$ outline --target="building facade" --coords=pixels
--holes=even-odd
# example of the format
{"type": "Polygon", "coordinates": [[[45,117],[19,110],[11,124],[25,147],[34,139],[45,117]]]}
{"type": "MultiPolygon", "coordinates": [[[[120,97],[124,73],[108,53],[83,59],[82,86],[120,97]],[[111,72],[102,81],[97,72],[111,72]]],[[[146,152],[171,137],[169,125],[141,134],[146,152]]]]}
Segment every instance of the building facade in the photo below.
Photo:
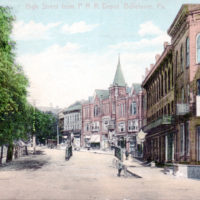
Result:
{"type": "Polygon", "coordinates": [[[172,46],[166,43],[164,45],[164,50],[161,56],[157,55],[155,65],[151,65],[150,72],[147,71],[146,77],[142,84],[143,87],[146,91],[146,106],[147,110],[146,115],[147,124],[143,127],[143,131],[147,133],[146,137],[146,141],[145,156],[147,160],[153,160],[161,162],[170,161],[174,160],[173,137],[175,130],[175,126],[174,115],[175,111],[174,102],[174,79],[172,59],[172,46]]]}
{"type": "Polygon", "coordinates": [[[139,84],[133,84],[131,88],[127,87],[121,68],[120,60],[119,59],[113,83],[108,90],[95,90],[95,94],[91,100],[82,105],[82,117],[83,121],[82,126],[82,142],[83,146],[90,146],[96,148],[107,148],[113,145],[118,145],[122,147],[122,148],[126,148],[130,151],[134,151],[136,148],[136,135],[140,129],[142,125],[142,93],[141,88],[139,84]]]}
{"type": "Polygon", "coordinates": [[[199,71],[200,63],[200,4],[186,4],[182,6],[173,22],[168,30],[168,33],[171,37],[171,45],[165,45],[164,51],[150,71],[146,75],[146,77],[142,84],[146,91],[147,105],[147,125],[143,127],[143,130],[147,132],[146,141],[146,151],[145,155],[146,159],[155,160],[162,162],[187,162],[192,163],[200,161],[200,145],[199,134],[200,120],[199,113],[200,109],[199,104],[199,95],[198,91],[200,87],[200,75],[199,71]]]}
{"type": "Polygon", "coordinates": [[[63,132],[63,136],[73,144],[75,148],[80,148],[81,141],[81,137],[82,119],[82,106],[81,102],[76,102],[63,111],[64,119],[64,125],[63,132]]]}

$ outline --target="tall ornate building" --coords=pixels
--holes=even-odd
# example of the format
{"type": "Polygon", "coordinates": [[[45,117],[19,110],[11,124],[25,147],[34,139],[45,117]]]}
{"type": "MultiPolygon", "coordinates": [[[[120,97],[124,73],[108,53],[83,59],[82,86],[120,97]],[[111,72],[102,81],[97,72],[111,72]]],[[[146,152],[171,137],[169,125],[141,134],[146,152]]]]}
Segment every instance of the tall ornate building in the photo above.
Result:
{"type": "Polygon", "coordinates": [[[136,135],[142,125],[142,119],[143,115],[142,108],[142,93],[141,88],[139,84],[132,84],[131,88],[127,87],[121,68],[120,60],[119,58],[113,83],[108,90],[95,90],[94,96],[87,102],[82,105],[82,146],[89,146],[97,148],[106,148],[109,146],[114,144],[133,151],[136,149],[136,135]]]}
{"type": "Polygon", "coordinates": [[[148,133],[146,137],[146,150],[145,157],[148,159],[155,160],[159,162],[200,162],[200,103],[199,99],[200,93],[200,21],[200,4],[186,4],[182,6],[173,22],[168,30],[168,33],[171,37],[171,45],[166,44],[162,55],[156,59],[156,62],[146,74],[146,77],[142,84],[142,85],[145,90],[147,102],[147,124],[143,128],[144,131],[148,133]]]}

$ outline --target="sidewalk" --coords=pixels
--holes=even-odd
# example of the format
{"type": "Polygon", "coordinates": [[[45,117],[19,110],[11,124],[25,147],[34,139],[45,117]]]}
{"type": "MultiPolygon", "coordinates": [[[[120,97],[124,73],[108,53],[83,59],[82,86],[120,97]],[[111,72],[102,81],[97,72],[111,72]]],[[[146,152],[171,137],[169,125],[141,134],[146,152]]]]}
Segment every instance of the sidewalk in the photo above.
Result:
{"type": "Polygon", "coordinates": [[[136,159],[129,156],[129,158],[128,160],[124,160],[123,164],[127,166],[127,170],[132,173],[145,179],[152,179],[152,177],[157,179],[161,179],[165,178],[165,180],[168,176],[168,178],[172,178],[174,176],[170,176],[163,173],[164,169],[162,168],[146,166],[142,165],[142,162],[136,159]]]}
{"type": "Polygon", "coordinates": [[[93,149],[88,150],[83,148],[82,148],[81,147],[80,152],[86,152],[100,154],[113,155],[114,155],[114,151],[109,150],[107,151],[100,150],[96,149],[97,150],[93,149]]]}

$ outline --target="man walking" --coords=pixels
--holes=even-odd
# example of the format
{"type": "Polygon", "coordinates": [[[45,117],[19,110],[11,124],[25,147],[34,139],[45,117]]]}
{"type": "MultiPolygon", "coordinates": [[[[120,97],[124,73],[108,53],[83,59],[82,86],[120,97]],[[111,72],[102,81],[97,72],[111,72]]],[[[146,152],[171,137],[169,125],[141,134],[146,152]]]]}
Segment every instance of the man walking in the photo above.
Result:
{"type": "Polygon", "coordinates": [[[129,153],[127,149],[125,152],[126,160],[128,160],[129,153]]]}

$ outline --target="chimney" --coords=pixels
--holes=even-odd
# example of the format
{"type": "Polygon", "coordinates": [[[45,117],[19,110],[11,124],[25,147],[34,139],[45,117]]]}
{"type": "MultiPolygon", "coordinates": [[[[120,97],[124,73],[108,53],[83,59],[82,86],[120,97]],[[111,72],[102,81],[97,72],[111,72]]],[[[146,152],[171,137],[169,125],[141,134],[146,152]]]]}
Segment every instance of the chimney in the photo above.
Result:
{"type": "Polygon", "coordinates": [[[159,60],[160,56],[159,54],[156,54],[155,58],[156,62],[159,60]]]}
{"type": "Polygon", "coordinates": [[[164,42],[164,49],[170,44],[168,42],[164,42]]]}
{"type": "Polygon", "coordinates": [[[150,64],[150,71],[154,66],[154,64],[150,64]]]}

